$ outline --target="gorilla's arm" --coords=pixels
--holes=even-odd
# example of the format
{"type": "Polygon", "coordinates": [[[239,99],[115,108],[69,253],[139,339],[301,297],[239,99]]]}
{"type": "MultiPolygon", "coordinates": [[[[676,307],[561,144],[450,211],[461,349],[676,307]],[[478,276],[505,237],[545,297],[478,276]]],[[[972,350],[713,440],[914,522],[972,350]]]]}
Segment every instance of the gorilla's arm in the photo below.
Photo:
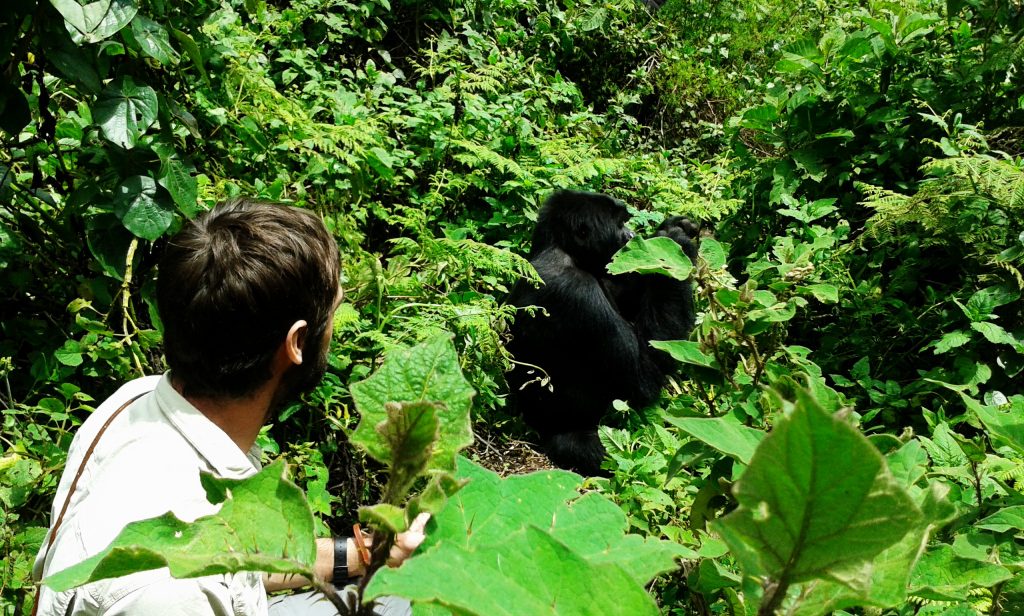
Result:
{"type": "MultiPolygon", "coordinates": [[[[575,266],[569,256],[558,248],[543,251],[533,263],[546,284],[514,303],[524,305],[521,301],[546,307],[552,316],[536,318],[546,319],[543,327],[551,336],[549,344],[557,353],[559,349],[575,356],[600,360],[600,373],[588,375],[594,387],[625,391],[630,402],[635,405],[646,405],[656,399],[662,386],[661,371],[656,365],[646,338],[618,312],[597,278],[575,266]]],[[[665,318],[653,305],[648,311],[642,308],[640,322],[652,324],[665,318]]],[[[645,293],[645,303],[656,302],[667,291],[651,288],[645,293]]]]}
{"type": "MultiPolygon", "coordinates": [[[[695,313],[693,288],[689,280],[681,281],[659,274],[638,274],[632,273],[612,277],[611,282],[605,285],[618,300],[620,312],[634,324],[637,335],[641,341],[686,339],[693,328],[695,313]]],[[[678,243],[687,256],[695,263],[697,259],[697,244],[692,238],[697,238],[698,229],[690,220],[680,217],[667,219],[658,229],[654,237],[669,237],[678,243]]],[[[651,356],[665,374],[671,373],[679,366],[666,354],[646,345],[642,351],[651,356]]]]}

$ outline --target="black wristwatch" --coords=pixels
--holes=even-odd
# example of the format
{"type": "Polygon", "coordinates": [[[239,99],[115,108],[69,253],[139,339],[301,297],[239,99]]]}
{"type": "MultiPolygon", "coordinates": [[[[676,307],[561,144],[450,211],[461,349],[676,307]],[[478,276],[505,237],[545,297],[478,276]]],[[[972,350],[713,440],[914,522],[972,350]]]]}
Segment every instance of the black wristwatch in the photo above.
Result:
{"type": "Polygon", "coordinates": [[[334,563],[332,577],[332,582],[335,586],[339,587],[345,584],[349,578],[349,572],[347,558],[347,547],[348,537],[334,537],[334,563]]]}

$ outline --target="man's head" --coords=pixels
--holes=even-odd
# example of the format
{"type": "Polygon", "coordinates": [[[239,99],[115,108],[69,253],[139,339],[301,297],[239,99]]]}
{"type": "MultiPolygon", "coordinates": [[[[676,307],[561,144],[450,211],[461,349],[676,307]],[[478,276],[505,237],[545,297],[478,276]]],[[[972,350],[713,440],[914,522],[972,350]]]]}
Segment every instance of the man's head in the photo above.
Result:
{"type": "Polygon", "coordinates": [[[324,372],[323,346],[338,295],[339,263],[338,246],[319,218],[310,211],[276,204],[239,199],[223,203],[186,224],[170,242],[160,262],[157,283],[158,308],[164,328],[164,347],[167,363],[186,397],[245,397],[270,380],[275,357],[292,328],[300,321],[307,322],[299,341],[306,360],[285,375],[285,387],[296,390],[313,386],[324,372]]]}

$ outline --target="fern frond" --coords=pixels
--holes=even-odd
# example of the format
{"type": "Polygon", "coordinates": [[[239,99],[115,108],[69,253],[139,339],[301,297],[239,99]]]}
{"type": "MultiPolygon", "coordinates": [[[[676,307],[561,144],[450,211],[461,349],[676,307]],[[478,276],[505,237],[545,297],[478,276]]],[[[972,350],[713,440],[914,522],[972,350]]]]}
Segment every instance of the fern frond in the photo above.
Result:
{"type": "Polygon", "coordinates": [[[463,139],[453,141],[454,146],[461,148],[466,151],[454,155],[455,159],[474,168],[490,167],[504,173],[510,174],[520,181],[529,179],[533,176],[515,161],[505,157],[485,146],[463,139]]]}
{"type": "Polygon", "coordinates": [[[982,154],[930,160],[920,167],[928,177],[919,184],[915,193],[907,195],[858,182],[857,187],[864,195],[861,204],[876,211],[868,221],[865,236],[883,240],[906,229],[924,229],[934,242],[944,242],[953,237],[962,242],[1001,245],[1011,230],[998,222],[1005,219],[1018,220],[1024,207],[1024,171],[1016,161],[982,154]]]}

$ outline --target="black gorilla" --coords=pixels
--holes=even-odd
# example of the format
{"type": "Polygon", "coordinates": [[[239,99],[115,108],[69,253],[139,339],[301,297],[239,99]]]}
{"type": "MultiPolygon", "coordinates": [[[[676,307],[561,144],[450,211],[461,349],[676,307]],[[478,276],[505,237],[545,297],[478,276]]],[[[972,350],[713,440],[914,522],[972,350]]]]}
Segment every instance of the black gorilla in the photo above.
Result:
{"type": "MultiPolygon", "coordinates": [[[[656,401],[667,375],[675,369],[674,359],[648,345],[650,340],[685,339],[695,324],[692,285],[662,275],[610,274],[605,269],[614,254],[634,235],[625,225],[630,216],[622,202],[601,194],[563,190],[550,196],[539,213],[529,258],[545,283],[538,288],[521,279],[513,288],[508,302],[518,307],[541,306],[548,314],[539,310],[532,316],[521,310],[512,327],[512,339],[508,347],[517,363],[507,376],[513,405],[540,435],[549,457],[557,465],[591,475],[598,474],[605,451],[598,438],[597,427],[615,399],[627,400],[636,409],[656,401]],[[545,371],[551,382],[542,382],[543,374],[537,367],[545,371]]],[[[662,223],[655,235],[673,238],[691,259],[696,260],[696,227],[689,220],[676,216],[662,223]]]]}

